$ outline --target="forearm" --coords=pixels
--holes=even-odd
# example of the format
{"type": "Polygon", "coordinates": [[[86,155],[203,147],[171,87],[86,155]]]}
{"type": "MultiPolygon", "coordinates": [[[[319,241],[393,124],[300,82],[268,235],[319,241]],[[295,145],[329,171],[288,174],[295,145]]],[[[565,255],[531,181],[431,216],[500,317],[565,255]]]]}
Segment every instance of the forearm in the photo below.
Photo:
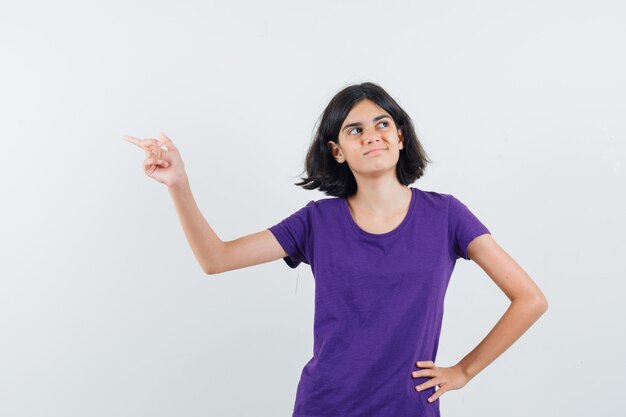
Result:
{"type": "Polygon", "coordinates": [[[219,260],[223,249],[224,243],[212,229],[203,216],[198,207],[193,197],[188,179],[186,177],[185,180],[174,186],[167,187],[173,201],[182,227],[194,255],[205,273],[209,274],[216,270],[217,261],[219,260]]]}
{"type": "Polygon", "coordinates": [[[532,326],[545,311],[547,307],[543,300],[518,299],[511,302],[511,303],[501,318],[483,340],[468,354],[456,365],[464,372],[467,377],[468,381],[475,376],[504,352],[532,326]]]}

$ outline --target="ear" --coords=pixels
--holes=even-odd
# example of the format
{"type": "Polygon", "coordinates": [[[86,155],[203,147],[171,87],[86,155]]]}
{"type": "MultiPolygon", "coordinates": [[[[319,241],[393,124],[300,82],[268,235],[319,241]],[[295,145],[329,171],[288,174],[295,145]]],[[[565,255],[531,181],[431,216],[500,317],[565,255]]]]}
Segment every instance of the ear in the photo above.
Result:
{"type": "Polygon", "coordinates": [[[328,141],[327,145],[330,150],[331,154],[335,159],[338,163],[343,163],[345,160],[342,154],[341,148],[333,141],[328,141]]]}
{"type": "Polygon", "coordinates": [[[398,131],[398,137],[400,138],[399,145],[399,149],[403,149],[404,145],[404,139],[402,131],[402,128],[399,128],[398,131]]]}

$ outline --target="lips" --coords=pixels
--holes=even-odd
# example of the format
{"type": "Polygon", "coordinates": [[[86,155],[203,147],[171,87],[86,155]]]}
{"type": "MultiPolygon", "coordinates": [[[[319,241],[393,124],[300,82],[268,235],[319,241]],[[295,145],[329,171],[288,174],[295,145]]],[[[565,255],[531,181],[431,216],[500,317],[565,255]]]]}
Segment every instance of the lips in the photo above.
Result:
{"type": "Polygon", "coordinates": [[[376,149],[372,149],[366,152],[364,155],[366,155],[372,152],[380,150],[386,150],[386,148],[374,148],[376,149]]]}

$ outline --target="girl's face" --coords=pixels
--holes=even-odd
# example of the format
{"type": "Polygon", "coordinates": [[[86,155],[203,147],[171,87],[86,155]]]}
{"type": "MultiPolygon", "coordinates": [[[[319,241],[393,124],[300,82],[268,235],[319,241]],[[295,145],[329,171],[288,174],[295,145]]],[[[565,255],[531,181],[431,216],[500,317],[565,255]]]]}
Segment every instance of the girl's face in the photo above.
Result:
{"type": "Polygon", "coordinates": [[[403,146],[403,138],[401,129],[397,129],[392,117],[375,103],[365,98],[354,106],[344,120],[340,129],[337,142],[329,141],[328,145],[331,149],[332,154],[338,163],[346,162],[356,177],[373,173],[379,174],[385,171],[390,171],[395,177],[395,167],[399,158],[399,153],[403,146]]]}

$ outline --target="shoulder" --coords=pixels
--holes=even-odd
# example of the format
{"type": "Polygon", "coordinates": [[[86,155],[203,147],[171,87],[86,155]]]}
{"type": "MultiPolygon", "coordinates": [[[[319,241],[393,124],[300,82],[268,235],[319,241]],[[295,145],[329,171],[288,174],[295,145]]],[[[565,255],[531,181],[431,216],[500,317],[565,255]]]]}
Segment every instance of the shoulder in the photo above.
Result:
{"type": "Polygon", "coordinates": [[[447,210],[449,206],[451,200],[455,198],[452,194],[434,191],[432,190],[423,190],[415,187],[411,187],[414,189],[421,204],[434,209],[439,210],[447,210]]]}
{"type": "Polygon", "coordinates": [[[340,206],[341,203],[341,199],[337,197],[326,197],[328,198],[323,198],[316,200],[311,200],[307,203],[305,207],[311,211],[325,211],[334,209],[340,206]]]}
{"type": "Polygon", "coordinates": [[[333,198],[324,198],[316,200],[309,200],[306,204],[299,207],[296,211],[292,213],[290,217],[297,218],[310,222],[318,222],[325,217],[332,216],[339,212],[341,202],[339,198],[333,198]]]}

